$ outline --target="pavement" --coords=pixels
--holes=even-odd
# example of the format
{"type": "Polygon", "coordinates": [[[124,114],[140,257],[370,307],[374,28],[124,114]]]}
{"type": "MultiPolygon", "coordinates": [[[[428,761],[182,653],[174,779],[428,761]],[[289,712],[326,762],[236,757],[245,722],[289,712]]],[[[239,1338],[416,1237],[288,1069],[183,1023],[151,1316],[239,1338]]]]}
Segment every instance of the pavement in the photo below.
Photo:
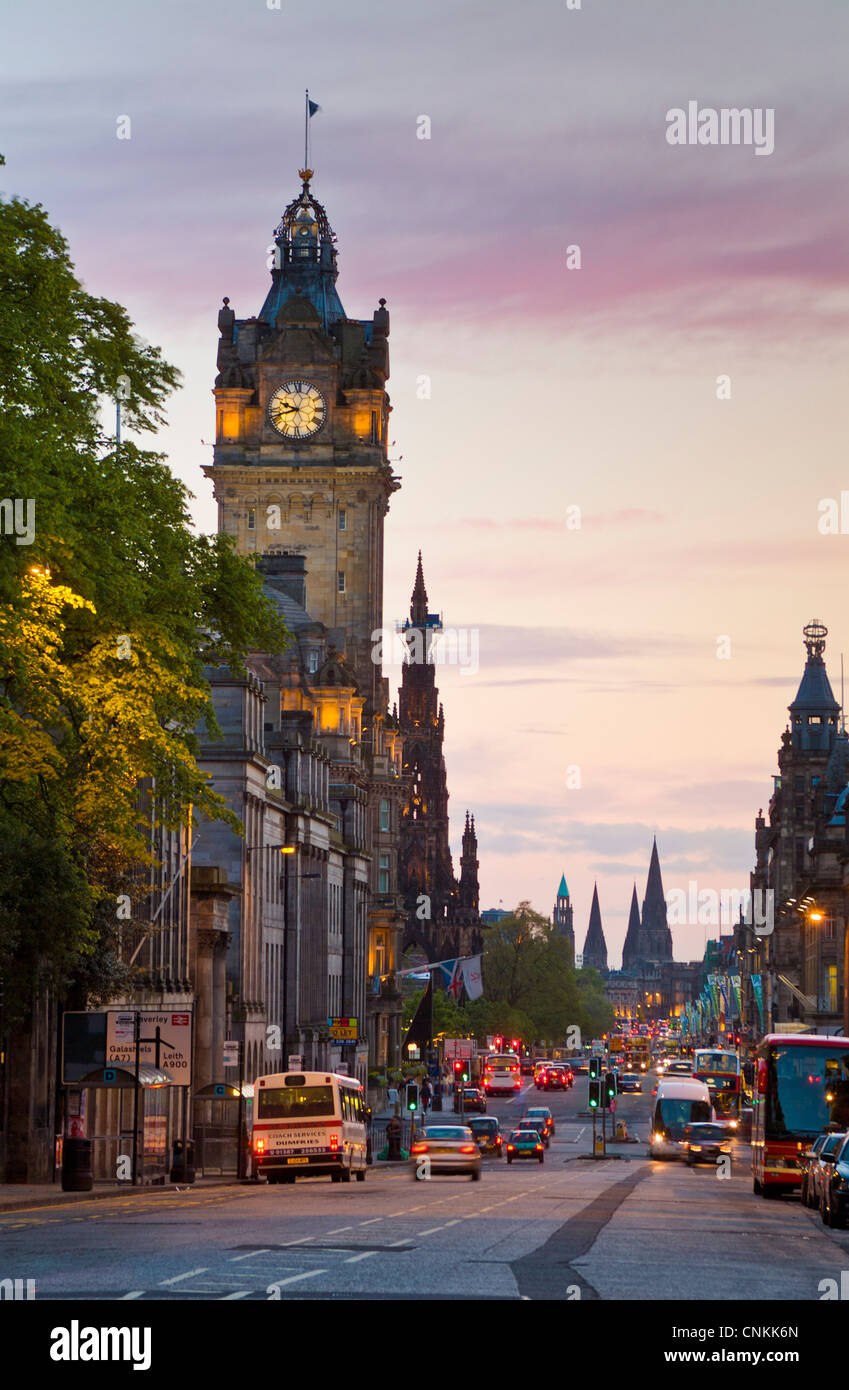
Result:
{"type": "MultiPolygon", "coordinates": [[[[95,1182],[90,1192],[64,1192],[59,1182],[48,1184],[0,1184],[0,1213],[22,1209],[69,1205],[88,1201],[120,1198],[169,1189],[174,1190],[186,1189],[187,1184],[166,1184],[155,1189],[150,1186],[133,1186],[129,1183],[95,1182]]],[[[233,1177],[197,1179],[191,1186],[198,1189],[240,1185],[251,1180],[233,1177]]]]}

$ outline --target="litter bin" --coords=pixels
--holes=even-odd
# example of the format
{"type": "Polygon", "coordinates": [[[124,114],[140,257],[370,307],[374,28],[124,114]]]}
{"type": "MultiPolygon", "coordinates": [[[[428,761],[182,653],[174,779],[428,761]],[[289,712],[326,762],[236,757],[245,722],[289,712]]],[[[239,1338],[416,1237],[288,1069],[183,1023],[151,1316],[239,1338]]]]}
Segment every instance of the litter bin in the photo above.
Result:
{"type": "Polygon", "coordinates": [[[63,1191],[74,1192],[90,1191],[93,1185],[92,1164],[91,1160],[92,1150],[92,1140],[84,1138],[74,1138],[66,1136],[63,1143],[62,1174],[61,1185],[63,1191]]]}
{"type": "Polygon", "coordinates": [[[195,1143],[193,1139],[185,1140],[178,1139],[173,1142],[172,1149],[172,1161],[169,1178],[172,1183],[194,1183],[196,1174],[195,1167],[195,1143]]]}

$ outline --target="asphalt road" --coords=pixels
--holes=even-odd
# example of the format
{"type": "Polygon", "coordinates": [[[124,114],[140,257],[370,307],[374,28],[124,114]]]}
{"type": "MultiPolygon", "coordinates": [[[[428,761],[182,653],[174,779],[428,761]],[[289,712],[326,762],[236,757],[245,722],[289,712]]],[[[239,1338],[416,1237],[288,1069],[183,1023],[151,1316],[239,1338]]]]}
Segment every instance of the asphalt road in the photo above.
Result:
{"type": "Polygon", "coordinates": [[[620,1158],[589,1160],[591,1121],[577,1114],[586,1104],[586,1080],[566,1095],[540,1096],[528,1082],[519,1098],[490,1103],[505,1129],[527,1104],[550,1104],[558,1127],[543,1165],[487,1160],[482,1182],[443,1176],[416,1183],[407,1169],[374,1166],[363,1184],[332,1184],[325,1178],[291,1185],[151,1191],[128,1197],[0,1214],[0,1271],[4,1277],[36,1279],[37,1298],[157,1300],[378,1299],[497,1299],[752,1300],[818,1300],[820,1281],[849,1268],[849,1233],[829,1231],[795,1199],[767,1202],[752,1196],[748,1146],[736,1144],[730,1179],[720,1181],[715,1170],[647,1159],[649,1096],[620,1097],[618,1114],[642,1142],[617,1148],[620,1158]]]}

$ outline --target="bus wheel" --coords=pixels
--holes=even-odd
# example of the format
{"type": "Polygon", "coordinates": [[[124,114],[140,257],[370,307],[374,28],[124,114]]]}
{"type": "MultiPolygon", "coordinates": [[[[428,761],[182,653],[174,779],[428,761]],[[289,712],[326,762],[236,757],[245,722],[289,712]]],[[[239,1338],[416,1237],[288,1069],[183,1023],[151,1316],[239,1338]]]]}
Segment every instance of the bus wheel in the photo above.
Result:
{"type": "Polygon", "coordinates": [[[277,1178],[277,1181],[288,1184],[293,1184],[295,1181],[295,1175],[293,1174],[284,1173],[277,1178]]]}
{"type": "Polygon", "coordinates": [[[333,1183],[337,1183],[341,1181],[342,1177],[341,1172],[331,1172],[331,1180],[333,1183]]]}
{"type": "Polygon", "coordinates": [[[756,1178],[753,1181],[753,1191],[754,1195],[763,1195],[763,1187],[761,1182],[756,1178]]]}
{"type": "Polygon", "coordinates": [[[366,1177],[365,1170],[358,1170],[356,1173],[356,1180],[359,1182],[364,1182],[366,1177]]]}
{"type": "Polygon", "coordinates": [[[349,1183],[351,1180],[351,1169],[343,1169],[340,1175],[341,1181],[349,1183]]]}

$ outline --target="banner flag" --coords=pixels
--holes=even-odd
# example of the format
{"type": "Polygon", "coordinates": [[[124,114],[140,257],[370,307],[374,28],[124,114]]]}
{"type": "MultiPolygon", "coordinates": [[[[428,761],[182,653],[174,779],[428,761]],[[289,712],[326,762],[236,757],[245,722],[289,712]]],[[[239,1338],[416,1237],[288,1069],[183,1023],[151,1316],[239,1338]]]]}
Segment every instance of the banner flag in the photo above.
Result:
{"type": "Polygon", "coordinates": [[[482,970],[482,957],[478,955],[462,960],[462,980],[467,996],[470,1001],[481,997],[483,993],[482,970]]]}

